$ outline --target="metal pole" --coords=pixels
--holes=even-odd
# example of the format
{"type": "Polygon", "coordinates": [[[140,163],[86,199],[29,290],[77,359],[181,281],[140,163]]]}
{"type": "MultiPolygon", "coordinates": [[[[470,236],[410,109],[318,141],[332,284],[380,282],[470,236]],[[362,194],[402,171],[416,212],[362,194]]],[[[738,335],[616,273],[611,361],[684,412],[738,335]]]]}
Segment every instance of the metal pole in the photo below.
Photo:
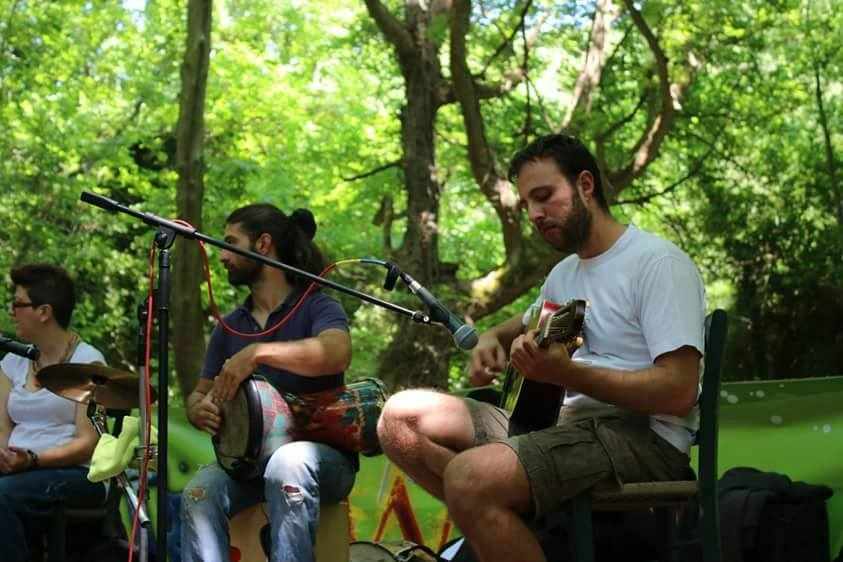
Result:
{"type": "MultiPolygon", "coordinates": [[[[139,476],[139,489],[147,490],[148,497],[148,482],[147,473],[144,469],[146,455],[151,449],[150,437],[147,427],[148,413],[145,408],[147,396],[146,387],[147,383],[146,370],[146,342],[147,334],[146,330],[148,315],[148,299],[144,299],[143,303],[138,306],[138,336],[137,365],[139,372],[139,392],[140,404],[139,408],[140,440],[142,455],[139,476]]],[[[149,538],[147,525],[140,525],[139,534],[139,562],[148,562],[149,538]]],[[[138,508],[146,511],[147,498],[143,497],[138,508]]]]}
{"type": "Polygon", "coordinates": [[[158,438],[157,489],[157,525],[156,560],[166,562],[168,553],[167,547],[168,523],[168,377],[168,332],[170,281],[170,249],[176,234],[171,230],[163,227],[156,233],[155,242],[159,249],[159,269],[157,294],[158,350],[158,438]]]}

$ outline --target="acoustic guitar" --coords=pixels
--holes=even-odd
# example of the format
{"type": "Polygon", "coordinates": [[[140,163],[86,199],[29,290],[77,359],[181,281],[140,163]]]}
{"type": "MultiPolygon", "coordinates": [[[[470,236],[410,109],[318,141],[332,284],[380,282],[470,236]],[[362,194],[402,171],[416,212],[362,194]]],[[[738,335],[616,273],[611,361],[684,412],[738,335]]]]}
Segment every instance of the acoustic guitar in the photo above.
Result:
{"type": "MultiPolygon", "coordinates": [[[[525,378],[509,363],[506,369],[500,406],[510,413],[509,436],[518,435],[550,427],[556,423],[565,393],[563,386],[529,380],[525,378]]],[[[580,345],[587,304],[586,300],[572,300],[561,305],[548,301],[543,301],[542,306],[531,315],[529,328],[538,330],[535,341],[540,348],[547,348],[554,343],[562,343],[571,355],[580,345]]]]}

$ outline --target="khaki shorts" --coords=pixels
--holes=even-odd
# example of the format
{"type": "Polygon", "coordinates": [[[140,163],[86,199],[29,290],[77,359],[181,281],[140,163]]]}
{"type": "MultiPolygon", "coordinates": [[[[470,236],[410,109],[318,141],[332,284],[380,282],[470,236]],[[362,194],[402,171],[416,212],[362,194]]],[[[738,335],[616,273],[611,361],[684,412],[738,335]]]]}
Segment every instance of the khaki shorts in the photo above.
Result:
{"type": "Polygon", "coordinates": [[[616,410],[592,416],[568,417],[564,408],[558,425],[547,429],[513,437],[507,435],[508,413],[493,405],[465,398],[475,427],[475,445],[502,443],[513,449],[526,471],[531,488],[534,518],[538,519],[561,508],[565,501],[593,487],[614,487],[634,482],[694,479],[688,457],[649,428],[649,417],[616,410]]]}

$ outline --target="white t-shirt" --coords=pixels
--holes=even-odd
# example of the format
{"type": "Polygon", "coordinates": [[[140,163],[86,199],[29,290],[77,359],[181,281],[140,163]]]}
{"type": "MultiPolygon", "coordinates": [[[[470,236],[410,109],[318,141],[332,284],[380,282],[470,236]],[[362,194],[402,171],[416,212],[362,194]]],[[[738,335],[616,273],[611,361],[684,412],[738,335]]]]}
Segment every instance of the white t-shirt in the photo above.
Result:
{"type": "MultiPolygon", "coordinates": [[[[638,370],[650,367],[658,356],[689,345],[704,353],[705,288],[698,271],[689,257],[674,244],[630,225],[612,247],[594,258],[581,259],[574,253],[556,265],[547,278],[534,307],[540,306],[544,299],[561,304],[573,299],[583,299],[589,302],[584,324],[584,345],[574,353],[573,359],[595,366],[623,370],[638,370]]],[[[686,419],[663,415],[652,415],[650,424],[653,430],[683,452],[688,452],[693,432],[698,429],[699,413],[696,406],[686,419]]],[[[567,390],[564,405],[578,408],[601,408],[607,405],[589,396],[567,390]]],[[[524,316],[523,322],[527,326],[533,307],[524,316]]]]}
{"type": "MultiPolygon", "coordinates": [[[[8,353],[0,362],[0,370],[10,379],[12,387],[7,402],[7,412],[14,425],[8,442],[8,446],[31,449],[37,453],[45,450],[63,445],[70,441],[76,434],[76,410],[78,403],[59,396],[44,388],[31,392],[25,388],[27,374],[30,367],[30,360],[8,353]]],[[[104,357],[97,349],[86,343],[80,342],[69,361],[73,363],[105,363],[104,357]]]]}

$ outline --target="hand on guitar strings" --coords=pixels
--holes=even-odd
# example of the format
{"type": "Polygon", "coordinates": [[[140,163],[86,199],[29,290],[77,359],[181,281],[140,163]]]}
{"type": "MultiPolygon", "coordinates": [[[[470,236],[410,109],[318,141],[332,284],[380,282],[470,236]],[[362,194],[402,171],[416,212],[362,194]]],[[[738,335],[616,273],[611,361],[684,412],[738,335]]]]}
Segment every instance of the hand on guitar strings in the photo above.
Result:
{"type": "MultiPolygon", "coordinates": [[[[574,371],[574,364],[565,345],[560,343],[554,343],[546,348],[539,347],[534,339],[538,330],[531,330],[519,336],[513,341],[510,353],[510,360],[512,364],[525,378],[536,381],[558,385],[567,385],[574,371]]],[[[579,338],[577,343],[581,345],[581,338],[579,338]]]]}
{"type": "Polygon", "coordinates": [[[481,336],[477,346],[473,350],[470,362],[468,367],[470,383],[474,386],[484,386],[489,384],[495,379],[496,375],[504,371],[506,367],[506,355],[504,350],[497,338],[488,338],[481,336]]]}
{"type": "Polygon", "coordinates": [[[214,378],[214,386],[212,392],[216,399],[218,404],[224,401],[231,400],[235,395],[240,384],[252,374],[257,369],[257,363],[255,357],[257,346],[256,344],[251,344],[241,350],[226,360],[217,376],[214,378]]]}

